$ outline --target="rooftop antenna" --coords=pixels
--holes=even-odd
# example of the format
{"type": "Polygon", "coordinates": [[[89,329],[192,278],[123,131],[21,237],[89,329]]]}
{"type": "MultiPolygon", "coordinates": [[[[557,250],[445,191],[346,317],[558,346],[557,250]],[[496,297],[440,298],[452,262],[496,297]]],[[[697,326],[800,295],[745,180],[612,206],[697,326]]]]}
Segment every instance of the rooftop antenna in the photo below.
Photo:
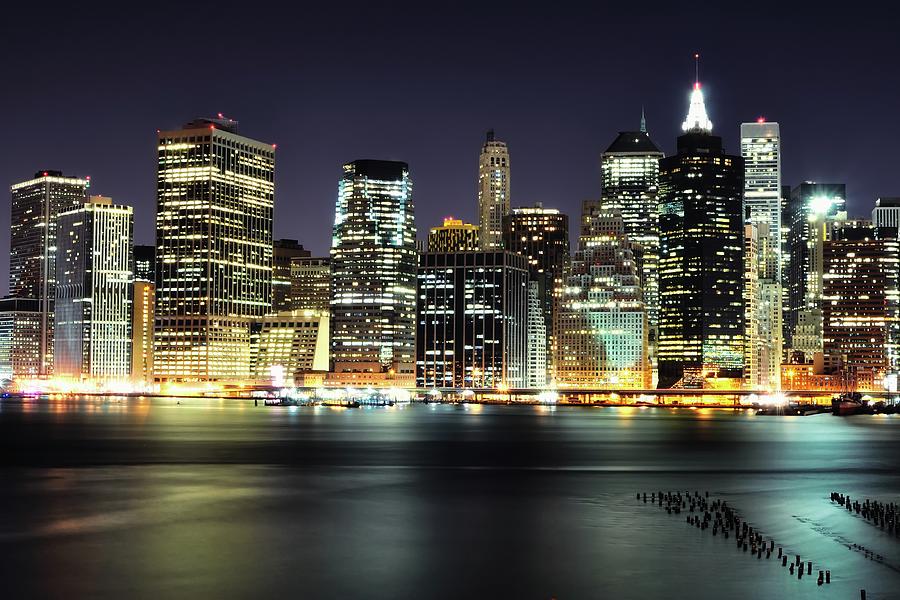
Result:
{"type": "Polygon", "coordinates": [[[699,65],[700,55],[698,52],[694,54],[695,62],[695,89],[698,89],[700,87],[699,80],[699,65]]]}
{"type": "Polygon", "coordinates": [[[645,117],[644,106],[642,105],[641,115],[640,126],[640,131],[646,133],[647,129],[646,128],[646,122],[645,117]]]}

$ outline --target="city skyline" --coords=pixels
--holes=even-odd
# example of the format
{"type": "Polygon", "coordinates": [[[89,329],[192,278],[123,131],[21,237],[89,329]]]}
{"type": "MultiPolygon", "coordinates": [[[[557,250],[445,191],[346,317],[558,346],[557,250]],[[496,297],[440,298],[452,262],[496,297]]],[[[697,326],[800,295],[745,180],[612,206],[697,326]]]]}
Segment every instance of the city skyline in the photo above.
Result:
{"type": "MultiPolygon", "coordinates": [[[[664,152],[672,153],[692,73],[691,54],[699,48],[710,116],[728,148],[738,149],[739,125],[762,115],[781,124],[783,140],[783,181],[795,185],[804,180],[847,182],[850,216],[865,216],[876,197],[897,194],[888,142],[900,129],[891,118],[867,127],[874,115],[890,115],[888,98],[896,97],[896,81],[878,76],[890,62],[886,36],[876,35],[883,25],[851,16],[841,22],[841,32],[852,42],[839,49],[813,43],[816,27],[786,38],[780,50],[735,47],[731,36],[750,27],[734,21],[708,28],[712,18],[689,10],[675,22],[645,21],[649,48],[607,60],[595,58],[601,46],[622,43],[624,33],[586,38],[578,26],[568,38],[556,32],[532,50],[526,43],[529,14],[513,11],[510,29],[499,35],[510,44],[498,52],[530,67],[510,69],[490,93],[473,102],[470,91],[484,82],[488,71],[470,68],[475,62],[474,36],[501,17],[489,10],[484,25],[466,25],[462,15],[452,13],[442,28],[458,27],[462,36],[450,42],[453,60],[429,49],[413,59],[406,83],[396,74],[377,84],[366,110],[346,116],[354,101],[343,97],[345,84],[335,85],[336,65],[361,47],[357,41],[342,49],[323,41],[322,35],[286,36],[282,27],[255,13],[247,18],[267,34],[252,33],[253,40],[265,38],[273,43],[273,65],[258,72],[245,69],[206,90],[189,89],[177,97],[148,89],[171,50],[156,58],[136,49],[125,59],[110,62],[98,48],[74,48],[71,57],[59,58],[60,45],[75,33],[65,33],[58,42],[30,45],[38,54],[26,66],[14,49],[24,35],[12,29],[3,44],[13,44],[13,77],[26,84],[36,76],[25,68],[57,56],[60,74],[38,91],[27,86],[1,101],[8,114],[24,115],[8,126],[16,152],[0,168],[5,182],[22,181],[37,169],[56,169],[72,175],[92,175],[99,192],[136,207],[136,243],[151,243],[154,175],[146,166],[147,146],[157,128],[173,128],[189,118],[222,112],[241,121],[246,135],[280,144],[276,212],[286,217],[276,227],[275,238],[296,238],[319,257],[327,251],[329,232],[297,222],[302,210],[310,212],[313,222],[327,218],[334,200],[333,179],[344,162],[367,157],[407,161],[416,174],[421,234],[449,213],[475,223],[473,171],[477,168],[477,144],[491,127],[515,155],[514,205],[530,205],[538,201],[575,216],[581,201],[599,193],[599,155],[618,131],[637,129],[642,104],[646,109],[648,130],[664,152]],[[44,95],[72,82],[75,73],[85,90],[49,111],[44,95]],[[788,56],[792,59],[751,82],[739,79],[742,71],[788,56]],[[123,107],[96,108],[96,100],[109,92],[115,79],[123,107]],[[841,147],[869,147],[875,150],[866,162],[841,156],[841,147]],[[322,45],[292,70],[284,70],[287,55],[322,45]],[[530,102],[521,92],[537,83],[549,89],[530,102]],[[862,39],[863,24],[876,32],[862,39]],[[383,118],[362,123],[372,113],[383,118]]],[[[96,16],[89,7],[81,15],[47,16],[48,32],[69,32],[63,16],[76,25],[96,16]]],[[[613,12],[603,28],[635,22],[633,13],[613,12]]],[[[396,24],[371,14],[387,33],[409,24],[402,15],[396,24]]],[[[389,59],[412,48],[392,41],[384,55],[389,59]]],[[[826,26],[837,17],[804,14],[812,23],[826,26]]],[[[365,79],[378,82],[388,66],[378,66],[365,79]]],[[[800,9],[782,9],[786,24],[799,17],[800,9]]],[[[329,23],[330,14],[313,13],[310,21],[329,23]]],[[[100,49],[122,38],[117,28],[100,49]]],[[[184,76],[169,74],[176,88],[184,76]]],[[[419,42],[425,35],[417,31],[409,43],[419,42]]],[[[558,17],[561,30],[572,17],[558,17]]],[[[151,22],[165,22],[166,15],[155,15],[151,22]]]]}

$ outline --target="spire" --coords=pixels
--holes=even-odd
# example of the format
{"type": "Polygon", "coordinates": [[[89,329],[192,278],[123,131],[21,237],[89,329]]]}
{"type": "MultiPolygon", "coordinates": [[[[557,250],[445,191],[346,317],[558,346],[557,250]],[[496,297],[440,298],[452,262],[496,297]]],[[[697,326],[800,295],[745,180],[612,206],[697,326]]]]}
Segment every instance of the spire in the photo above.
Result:
{"type": "Polygon", "coordinates": [[[691,94],[689,110],[687,117],[682,126],[682,131],[702,131],[709,132],[712,128],[712,124],[707,115],[704,99],[699,80],[699,52],[694,55],[695,61],[695,83],[691,94]]]}
{"type": "Polygon", "coordinates": [[[640,131],[646,133],[647,129],[646,128],[646,122],[644,110],[644,106],[642,105],[641,117],[640,126],[640,131]]]}

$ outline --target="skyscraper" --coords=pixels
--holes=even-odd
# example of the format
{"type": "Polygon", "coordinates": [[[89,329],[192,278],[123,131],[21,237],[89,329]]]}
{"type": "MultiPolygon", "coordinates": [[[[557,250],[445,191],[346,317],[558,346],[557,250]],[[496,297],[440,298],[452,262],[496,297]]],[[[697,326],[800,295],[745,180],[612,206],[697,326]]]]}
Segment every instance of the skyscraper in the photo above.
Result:
{"type": "Polygon", "coordinates": [[[502,249],[502,218],[510,212],[510,170],[509,153],[506,143],[495,139],[494,130],[489,130],[479,158],[477,199],[482,250],[502,249]]]}
{"type": "Polygon", "coordinates": [[[786,307],[785,328],[785,341],[792,355],[802,355],[806,361],[812,361],[817,353],[823,352],[822,309],[823,249],[831,224],[837,221],[847,220],[845,184],[820,184],[806,181],[792,190],[786,213],[789,230],[787,250],[789,254],[788,271],[783,275],[786,281],[788,303],[786,307]]]}
{"type": "Polygon", "coordinates": [[[40,352],[41,336],[41,315],[38,300],[29,298],[2,298],[0,302],[0,384],[6,386],[6,380],[16,381],[38,378],[41,368],[41,356],[40,352]]]}
{"type": "Polygon", "coordinates": [[[746,314],[747,322],[745,326],[749,336],[746,340],[746,382],[753,387],[778,389],[780,385],[780,363],[782,351],[782,328],[778,326],[781,322],[781,302],[772,300],[781,297],[782,265],[781,249],[782,229],[782,196],[780,157],[780,132],[778,123],[770,123],[760,119],[754,123],[742,123],[741,128],[741,153],[744,160],[744,214],[746,222],[754,228],[756,253],[752,260],[755,266],[755,273],[747,275],[755,279],[753,297],[747,298],[749,308],[746,314]]]}
{"type": "Polygon", "coordinates": [[[418,297],[416,351],[416,382],[419,387],[471,388],[523,387],[527,385],[527,345],[528,271],[525,257],[508,251],[425,253],[420,256],[418,275],[418,297]]]}
{"type": "Polygon", "coordinates": [[[308,310],[328,314],[330,310],[331,294],[331,262],[329,257],[293,257],[291,261],[291,292],[292,310],[308,310]]]}
{"type": "Polygon", "coordinates": [[[50,375],[53,367],[54,309],[56,280],[57,218],[59,213],[83,206],[90,178],[67,177],[58,171],[37,171],[35,178],[11,185],[10,258],[9,292],[12,297],[37,299],[40,316],[40,375],[50,375]]]}
{"type": "Polygon", "coordinates": [[[291,239],[274,240],[273,249],[272,282],[272,304],[271,313],[275,314],[294,309],[294,302],[292,296],[292,261],[296,258],[307,258],[311,256],[311,252],[303,247],[297,240],[291,239]]]}
{"type": "Polygon", "coordinates": [[[126,380],[131,372],[133,275],[132,259],[133,211],[131,207],[112,204],[110,197],[92,196],[82,207],[59,214],[55,315],[56,324],[55,337],[54,372],[56,376],[95,380],[126,380]]]}
{"type": "Polygon", "coordinates": [[[250,320],[268,313],[271,307],[275,146],[238,135],[236,121],[222,118],[194,120],[179,130],[158,133],[157,228],[157,302],[155,356],[156,379],[163,381],[205,381],[246,379],[250,376],[249,350],[250,320]]]}
{"type": "MultiPolygon", "coordinates": [[[[570,250],[569,245],[568,215],[562,213],[557,209],[544,208],[541,202],[532,207],[524,207],[516,208],[503,218],[503,234],[502,241],[505,249],[523,255],[527,260],[530,280],[538,284],[537,292],[545,328],[551,332],[554,315],[555,299],[564,282],[565,272],[568,266],[570,250]]],[[[552,357],[553,333],[547,336],[546,352],[548,357],[552,357]]],[[[548,360],[550,369],[553,369],[552,360],[548,360]]]]}
{"type": "Polygon", "coordinates": [[[660,160],[660,287],[661,305],[658,352],[660,387],[670,387],[682,380],[686,385],[706,376],[741,379],[743,372],[744,348],[744,312],[743,289],[744,270],[743,185],[743,159],[724,153],[721,138],[711,134],[712,125],[706,112],[699,80],[692,91],[688,117],[682,125],[684,133],[677,139],[677,154],[660,160]]]}
{"type": "Polygon", "coordinates": [[[647,313],[640,296],[640,279],[621,213],[616,210],[606,211],[593,203],[586,201],[582,218],[582,234],[560,299],[554,322],[555,350],[555,381],[559,386],[587,389],[633,388],[645,389],[650,387],[653,378],[648,351],[648,324],[647,313]]]}
{"type": "Polygon", "coordinates": [[[881,197],[876,200],[875,207],[872,212],[872,216],[873,226],[878,229],[885,228],[891,228],[900,231],[900,197],[881,197]]]}
{"type": "Polygon", "coordinates": [[[154,377],[154,351],[153,342],[155,322],[155,308],[156,290],[155,285],[150,281],[138,279],[135,274],[132,310],[132,350],[131,377],[134,382],[142,384],[152,384],[154,377]]]}
{"type": "Polygon", "coordinates": [[[450,217],[444,219],[442,226],[432,227],[429,233],[427,247],[427,252],[450,252],[475,251],[479,249],[480,240],[479,227],[473,224],[465,223],[461,220],[450,217]]]}
{"type": "Polygon", "coordinates": [[[855,382],[862,371],[869,371],[876,382],[897,369],[900,326],[900,271],[900,246],[897,239],[896,226],[878,230],[868,221],[846,221],[841,223],[833,223],[823,250],[823,338],[824,360],[826,372],[833,373],[844,372],[846,381],[855,382]]]}
{"type": "Polygon", "coordinates": [[[658,264],[659,258],[659,219],[658,196],[659,162],[665,155],[650,138],[642,115],[640,131],[621,132],[603,154],[601,160],[602,188],[601,209],[607,212],[619,211],[624,222],[624,231],[632,246],[640,280],[643,301],[647,312],[651,360],[655,363],[659,304],[658,264]]]}
{"type": "Polygon", "coordinates": [[[375,160],[357,160],[343,166],[343,175],[339,183],[331,255],[332,274],[331,335],[333,370],[337,373],[382,373],[413,382],[414,372],[417,250],[415,244],[416,233],[411,183],[407,163],[375,160]]]}

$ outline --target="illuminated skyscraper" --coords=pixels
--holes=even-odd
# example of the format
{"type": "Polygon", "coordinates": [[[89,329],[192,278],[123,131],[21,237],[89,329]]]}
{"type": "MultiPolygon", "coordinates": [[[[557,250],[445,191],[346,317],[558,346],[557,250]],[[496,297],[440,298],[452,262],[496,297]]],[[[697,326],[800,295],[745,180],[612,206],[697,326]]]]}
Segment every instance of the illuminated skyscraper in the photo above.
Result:
{"type": "Polygon", "coordinates": [[[418,298],[416,352],[416,384],[420,387],[469,388],[494,388],[504,385],[510,388],[521,388],[527,385],[527,351],[528,273],[526,259],[521,255],[506,251],[427,253],[420,255],[418,274],[418,298]]]}
{"type": "Polygon", "coordinates": [[[153,340],[155,324],[155,284],[149,281],[142,280],[135,278],[134,285],[132,311],[132,350],[131,379],[138,383],[149,384],[153,382],[154,364],[154,353],[153,340]]]}
{"type": "Polygon", "coordinates": [[[428,238],[427,247],[428,252],[451,252],[474,251],[479,249],[480,240],[479,227],[473,224],[465,223],[461,220],[450,217],[444,219],[442,226],[431,227],[428,238]]]}
{"type": "Polygon", "coordinates": [[[56,266],[55,337],[54,376],[98,380],[125,380],[131,374],[133,274],[132,251],[133,209],[127,206],[113,205],[110,197],[93,196],[80,208],[58,214],[58,246],[56,266]]]}
{"type": "Polygon", "coordinates": [[[502,249],[502,220],[510,211],[510,170],[509,153],[506,143],[495,139],[494,130],[489,130],[479,158],[477,198],[482,250],[502,249]]]}
{"type": "Polygon", "coordinates": [[[526,351],[527,365],[527,371],[526,386],[530,388],[541,388],[547,385],[548,379],[548,359],[550,348],[548,341],[549,331],[552,327],[552,322],[546,321],[540,295],[540,287],[538,282],[532,280],[528,282],[527,299],[527,347],[526,351]]]}
{"type": "Polygon", "coordinates": [[[864,371],[870,371],[875,381],[881,381],[884,376],[896,372],[898,365],[898,343],[900,339],[900,288],[898,279],[900,263],[900,247],[898,243],[896,226],[878,229],[868,221],[847,221],[831,223],[828,240],[824,242],[823,311],[823,347],[826,373],[844,372],[851,383],[864,371]]]}
{"type": "Polygon", "coordinates": [[[724,153],[721,138],[711,134],[712,125],[706,114],[701,87],[697,81],[692,92],[689,114],[682,126],[684,133],[677,139],[677,154],[660,160],[660,286],[661,306],[658,349],[659,387],[670,387],[681,381],[687,384],[705,376],[741,378],[743,374],[744,348],[744,309],[743,286],[744,274],[743,159],[724,153]]]}
{"type": "Polygon", "coordinates": [[[303,247],[297,240],[289,239],[274,240],[273,249],[272,288],[272,304],[271,313],[275,314],[294,309],[294,302],[292,296],[292,268],[293,260],[299,258],[307,258],[311,256],[311,252],[303,247]]]}
{"type": "Polygon", "coordinates": [[[407,163],[375,160],[358,160],[345,165],[339,185],[331,254],[332,263],[331,346],[334,372],[384,373],[413,381],[414,373],[417,250],[415,244],[416,233],[411,183],[407,163]]]}
{"type": "Polygon", "coordinates": [[[780,160],[780,132],[778,123],[769,123],[760,118],[758,122],[741,124],[741,153],[744,160],[744,213],[746,222],[754,228],[756,256],[752,257],[755,273],[747,275],[755,280],[753,297],[747,297],[746,328],[748,335],[745,346],[746,363],[745,380],[752,387],[759,388],[778,389],[780,382],[780,363],[782,351],[781,301],[773,302],[774,297],[781,298],[782,265],[781,250],[782,228],[782,194],[780,160]]]}
{"type": "Polygon", "coordinates": [[[823,245],[827,239],[831,223],[847,220],[845,184],[822,184],[806,182],[793,189],[786,211],[788,231],[789,270],[786,274],[788,304],[786,308],[785,327],[785,340],[791,355],[802,354],[806,361],[812,361],[817,353],[823,353],[822,307],[823,263],[823,245]]]}
{"type": "MultiPolygon", "coordinates": [[[[557,209],[544,208],[541,203],[537,203],[532,207],[516,208],[503,218],[503,245],[505,249],[523,255],[527,260],[530,280],[538,284],[537,292],[545,328],[551,332],[554,315],[555,300],[564,283],[565,272],[568,266],[570,250],[568,215],[562,213],[557,209]]],[[[547,356],[552,358],[553,334],[547,336],[547,356]]],[[[552,360],[548,360],[548,368],[553,369],[552,360]]]]}
{"type": "Polygon", "coordinates": [[[900,231],[900,198],[896,197],[881,197],[876,200],[876,205],[872,212],[872,219],[874,227],[879,228],[891,228],[900,231]]]}
{"type": "Polygon", "coordinates": [[[331,263],[330,258],[314,257],[293,257],[291,261],[291,292],[292,310],[308,310],[328,314],[330,310],[331,296],[331,263]]]}
{"type": "Polygon", "coordinates": [[[623,218],[617,210],[606,211],[594,203],[586,202],[583,207],[581,238],[556,311],[554,327],[555,345],[555,380],[558,386],[585,389],[635,388],[648,389],[653,381],[648,352],[648,324],[646,310],[640,296],[640,280],[631,244],[626,234],[623,218]]]}
{"type": "Polygon", "coordinates": [[[90,178],[67,177],[58,171],[39,171],[32,179],[11,185],[10,258],[9,289],[10,296],[18,298],[30,298],[37,301],[40,314],[40,340],[39,345],[40,365],[39,376],[52,374],[57,235],[59,213],[83,206],[90,178]]]}
{"type": "Polygon", "coordinates": [[[267,314],[271,308],[275,147],[237,134],[237,123],[228,119],[198,119],[177,130],[158,133],[157,230],[157,302],[155,355],[155,379],[162,381],[246,380],[250,374],[249,340],[251,319],[267,314]]]}
{"type": "Polygon", "coordinates": [[[640,279],[643,301],[647,311],[651,360],[655,363],[657,330],[659,310],[658,262],[659,258],[659,219],[658,196],[659,162],[665,155],[650,138],[642,115],[640,131],[621,132],[603,154],[601,159],[602,187],[601,207],[605,211],[619,211],[624,221],[625,233],[632,245],[640,279]]]}

